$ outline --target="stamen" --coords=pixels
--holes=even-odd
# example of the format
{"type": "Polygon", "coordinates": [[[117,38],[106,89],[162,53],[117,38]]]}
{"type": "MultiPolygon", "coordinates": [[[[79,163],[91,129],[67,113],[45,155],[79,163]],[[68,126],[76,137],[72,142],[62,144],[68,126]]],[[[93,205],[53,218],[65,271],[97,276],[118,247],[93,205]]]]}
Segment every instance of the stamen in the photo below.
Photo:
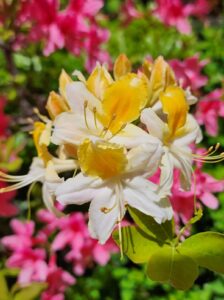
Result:
{"type": "Polygon", "coordinates": [[[39,118],[41,120],[45,123],[49,123],[50,121],[48,118],[40,113],[38,108],[34,108],[33,111],[39,118]]]}
{"type": "Polygon", "coordinates": [[[114,137],[118,134],[125,128],[127,124],[125,124],[127,123],[123,124],[119,130],[113,134],[112,134],[110,138],[107,139],[108,141],[114,137]]]}
{"type": "Polygon", "coordinates": [[[119,206],[119,209],[118,224],[119,239],[120,249],[121,258],[122,260],[124,256],[123,253],[123,242],[122,233],[121,222],[123,214],[122,203],[123,205],[122,187],[120,182],[118,181],[117,185],[115,187],[116,195],[116,199],[119,206]]]}
{"type": "Polygon", "coordinates": [[[94,121],[96,129],[98,128],[97,123],[96,113],[97,113],[96,107],[94,107],[93,110],[94,117],[94,121]]]}
{"type": "Polygon", "coordinates": [[[84,117],[86,126],[89,130],[89,126],[87,121],[87,117],[86,113],[88,105],[88,101],[86,99],[84,102],[84,117]]]}
{"type": "Polygon", "coordinates": [[[100,208],[101,212],[105,213],[106,214],[112,211],[117,205],[116,201],[115,203],[111,208],[103,207],[100,208]]]}
{"type": "Polygon", "coordinates": [[[113,114],[113,115],[110,121],[109,122],[108,126],[104,128],[103,129],[101,133],[100,134],[101,137],[101,134],[103,138],[107,133],[112,124],[116,118],[116,114],[113,114]]]}

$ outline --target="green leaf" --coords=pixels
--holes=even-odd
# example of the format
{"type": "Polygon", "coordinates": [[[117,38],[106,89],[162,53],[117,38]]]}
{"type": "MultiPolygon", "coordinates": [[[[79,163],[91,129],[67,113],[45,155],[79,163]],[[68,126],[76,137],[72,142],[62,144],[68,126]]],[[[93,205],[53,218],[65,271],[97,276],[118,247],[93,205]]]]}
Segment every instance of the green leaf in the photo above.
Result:
{"type": "Polygon", "coordinates": [[[183,290],[187,290],[193,286],[195,280],[198,276],[198,267],[192,258],[181,254],[177,252],[175,248],[171,247],[159,250],[150,257],[147,267],[147,273],[150,279],[163,283],[167,282],[177,289],[183,290]]]}
{"type": "Polygon", "coordinates": [[[139,228],[147,234],[155,238],[162,243],[163,243],[168,240],[172,241],[173,237],[173,222],[171,221],[167,221],[161,224],[159,224],[150,216],[146,215],[134,208],[128,206],[128,210],[135,223],[139,226],[139,228]]]}
{"type": "Polygon", "coordinates": [[[10,296],[8,289],[7,283],[4,276],[3,275],[1,271],[0,273],[0,300],[9,300],[11,299],[10,296]]]}
{"type": "MultiPolygon", "coordinates": [[[[122,239],[123,253],[127,255],[131,261],[132,260],[135,263],[144,263],[148,261],[151,255],[162,247],[155,238],[152,237],[146,234],[138,228],[134,226],[126,226],[128,227],[124,227],[123,226],[121,236],[122,234],[122,239]]],[[[116,243],[120,246],[119,235],[118,229],[113,233],[113,237],[116,243]]],[[[167,247],[169,246],[165,244],[162,246],[167,247]]]]}
{"type": "Polygon", "coordinates": [[[217,233],[213,232],[204,232],[192,236],[185,240],[177,249],[183,254],[189,256],[195,260],[199,265],[215,272],[224,273],[224,234],[217,233]]]}
{"type": "Polygon", "coordinates": [[[34,284],[30,285],[29,286],[24,288],[17,293],[16,294],[14,298],[14,300],[33,300],[40,295],[41,292],[45,289],[46,289],[47,285],[46,283],[33,283],[34,284]]]}

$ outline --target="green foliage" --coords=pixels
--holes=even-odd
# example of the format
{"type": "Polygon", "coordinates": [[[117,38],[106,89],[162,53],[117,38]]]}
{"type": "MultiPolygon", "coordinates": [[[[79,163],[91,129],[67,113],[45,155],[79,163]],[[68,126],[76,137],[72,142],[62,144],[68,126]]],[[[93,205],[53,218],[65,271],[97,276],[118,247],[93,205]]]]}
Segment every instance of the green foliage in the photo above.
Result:
{"type": "Polygon", "coordinates": [[[190,256],[186,256],[178,253],[175,247],[167,247],[169,248],[159,250],[153,253],[148,262],[147,269],[147,273],[150,278],[155,281],[158,281],[162,283],[166,282],[170,284],[177,289],[184,290],[191,288],[195,281],[198,276],[198,267],[196,263],[190,256]]]}
{"type": "MultiPolygon", "coordinates": [[[[180,240],[181,234],[174,238],[172,222],[168,221],[163,224],[156,223],[153,218],[131,208],[129,211],[135,222],[138,227],[132,226],[128,226],[121,229],[121,235],[117,229],[113,236],[115,241],[119,245],[121,250],[135,263],[142,263],[147,262],[147,274],[150,279],[163,283],[164,282],[168,283],[177,289],[186,290],[192,287],[199,274],[198,266],[203,267],[216,272],[224,273],[224,235],[213,232],[206,232],[193,235],[181,243],[180,240]]],[[[199,213],[188,222],[192,224],[200,220],[202,213],[199,213]]]]}

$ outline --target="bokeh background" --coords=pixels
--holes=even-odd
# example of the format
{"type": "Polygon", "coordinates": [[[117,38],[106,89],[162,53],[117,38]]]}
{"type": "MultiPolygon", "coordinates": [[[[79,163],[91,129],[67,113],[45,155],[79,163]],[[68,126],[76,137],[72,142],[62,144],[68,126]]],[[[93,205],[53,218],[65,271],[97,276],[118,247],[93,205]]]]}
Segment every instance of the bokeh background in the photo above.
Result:
{"type": "MultiPolygon", "coordinates": [[[[58,90],[58,78],[62,69],[71,75],[76,68],[86,75],[94,68],[97,61],[107,64],[109,70],[119,53],[125,53],[133,63],[133,69],[137,70],[145,59],[152,60],[161,55],[170,63],[183,87],[188,87],[199,100],[192,110],[202,127],[204,136],[200,149],[219,143],[224,146],[224,0],[157,0],[153,1],[115,0],[0,0],[0,170],[12,174],[26,174],[35,152],[34,145],[29,133],[32,129],[31,119],[38,119],[32,108],[37,107],[42,113],[46,113],[45,107],[49,92],[58,90]]],[[[144,266],[137,266],[126,259],[121,260],[118,250],[112,240],[103,247],[90,238],[87,229],[87,207],[69,207],[69,216],[58,219],[44,208],[41,197],[41,186],[36,184],[27,197],[27,188],[18,191],[0,195],[0,300],[30,300],[34,299],[49,300],[110,300],[114,299],[131,300],[157,299],[182,300],[219,300],[224,299],[224,277],[206,270],[202,271],[193,288],[187,292],[176,291],[168,285],[163,285],[150,281],[145,274],[144,266]]],[[[213,165],[195,165],[197,205],[203,208],[204,214],[203,219],[191,228],[192,232],[211,230],[224,232],[224,163],[213,165]]],[[[193,216],[193,190],[186,193],[180,191],[176,182],[171,199],[175,212],[177,227],[182,225],[193,216]]],[[[0,181],[0,187],[5,187],[6,183],[0,181]]]]}

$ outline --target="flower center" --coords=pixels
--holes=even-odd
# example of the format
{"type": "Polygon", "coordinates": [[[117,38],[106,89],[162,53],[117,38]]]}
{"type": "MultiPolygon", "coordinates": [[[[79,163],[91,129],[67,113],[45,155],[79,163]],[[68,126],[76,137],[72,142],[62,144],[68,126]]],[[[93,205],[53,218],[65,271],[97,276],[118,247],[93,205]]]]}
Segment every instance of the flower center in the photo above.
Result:
{"type": "Polygon", "coordinates": [[[103,141],[98,141],[95,143],[91,142],[88,138],[78,147],[78,158],[82,172],[90,176],[99,177],[103,179],[108,179],[119,175],[124,172],[125,168],[127,164],[127,160],[125,150],[125,148],[119,145],[118,145],[103,141]]]}

